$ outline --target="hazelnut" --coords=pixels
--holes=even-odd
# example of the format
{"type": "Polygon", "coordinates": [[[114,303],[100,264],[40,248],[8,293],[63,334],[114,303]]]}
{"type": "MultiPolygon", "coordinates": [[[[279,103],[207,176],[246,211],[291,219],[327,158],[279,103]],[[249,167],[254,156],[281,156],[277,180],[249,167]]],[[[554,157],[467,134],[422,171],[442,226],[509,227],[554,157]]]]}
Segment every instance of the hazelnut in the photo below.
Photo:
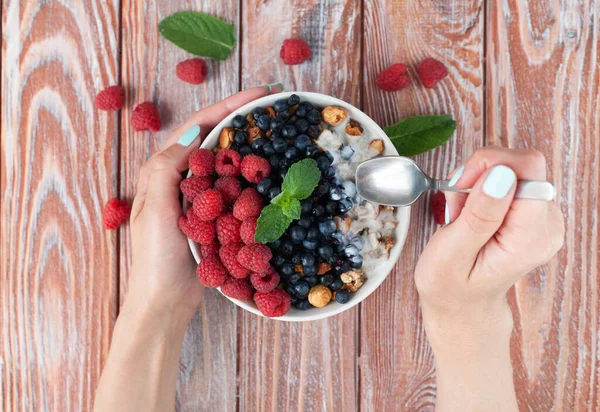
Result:
{"type": "Polygon", "coordinates": [[[298,265],[294,265],[295,272],[300,273],[298,274],[303,274],[303,268],[301,264],[296,264],[298,265]]]}
{"type": "Polygon", "coordinates": [[[347,125],[346,126],[345,130],[348,135],[355,136],[361,136],[363,132],[363,128],[362,127],[359,123],[354,120],[351,119],[347,125]]]}
{"type": "Polygon", "coordinates": [[[326,106],[322,111],[322,115],[323,121],[327,124],[331,126],[336,126],[340,124],[345,120],[347,115],[346,111],[342,107],[336,106],[326,106]]]}
{"type": "Polygon", "coordinates": [[[342,274],[340,278],[345,285],[346,289],[351,292],[356,292],[363,284],[366,279],[365,273],[361,270],[357,269],[358,270],[352,270],[342,274]]]}
{"type": "Polygon", "coordinates": [[[371,149],[375,150],[379,153],[381,153],[383,150],[383,142],[381,139],[377,139],[372,141],[369,143],[369,149],[371,149]]]}
{"type": "Polygon", "coordinates": [[[223,128],[220,133],[219,138],[219,147],[222,148],[228,148],[232,145],[234,137],[234,133],[233,129],[229,128],[223,128]]]}
{"type": "Polygon", "coordinates": [[[385,251],[389,251],[395,244],[395,243],[394,239],[390,236],[388,236],[383,239],[384,243],[384,249],[385,251]]]}
{"type": "Polygon", "coordinates": [[[248,135],[248,139],[247,140],[249,144],[253,142],[255,140],[261,137],[261,132],[260,128],[255,126],[256,127],[250,127],[247,131],[248,135]]]}
{"type": "Polygon", "coordinates": [[[332,269],[332,266],[327,263],[323,262],[321,262],[318,267],[318,271],[317,273],[318,275],[322,275],[328,272],[332,269]]]}
{"type": "Polygon", "coordinates": [[[327,286],[321,285],[314,285],[310,290],[308,295],[308,299],[310,303],[314,306],[319,308],[327,305],[331,301],[332,294],[331,290],[327,286]]]}
{"type": "Polygon", "coordinates": [[[270,118],[274,118],[276,114],[274,108],[270,106],[265,109],[265,110],[267,114],[268,114],[270,118]]]}

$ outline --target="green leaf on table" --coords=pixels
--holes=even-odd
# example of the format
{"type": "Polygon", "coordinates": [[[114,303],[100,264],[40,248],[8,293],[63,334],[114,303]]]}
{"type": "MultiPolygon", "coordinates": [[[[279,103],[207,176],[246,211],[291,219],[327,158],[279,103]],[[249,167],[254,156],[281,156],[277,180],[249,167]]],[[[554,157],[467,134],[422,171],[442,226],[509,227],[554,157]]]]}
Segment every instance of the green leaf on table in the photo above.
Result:
{"type": "Polygon", "coordinates": [[[295,163],[288,169],[282,184],[282,191],[299,200],[303,200],[310,196],[318,184],[321,176],[321,172],[317,166],[316,161],[312,159],[305,159],[295,163]]]}
{"type": "Polygon", "coordinates": [[[235,35],[234,26],[205,13],[197,12],[184,11],[172,14],[161,21],[159,25],[159,31],[161,35],[179,47],[195,55],[211,58],[215,60],[225,60],[230,54],[237,40],[235,35]]]}
{"type": "Polygon", "coordinates": [[[273,242],[281,237],[293,219],[285,215],[281,206],[275,204],[271,204],[262,209],[261,213],[258,219],[254,238],[256,242],[263,243],[273,242]]]}
{"type": "Polygon", "coordinates": [[[385,132],[388,136],[401,156],[413,156],[430,150],[446,142],[452,135],[456,128],[456,123],[449,113],[444,115],[434,115],[409,117],[404,119],[398,123],[384,128],[385,132]]]}
{"type": "Polygon", "coordinates": [[[301,215],[301,205],[299,200],[295,198],[290,196],[289,193],[284,191],[280,194],[271,200],[271,203],[278,205],[281,207],[284,214],[286,216],[293,219],[300,219],[301,215]]]}

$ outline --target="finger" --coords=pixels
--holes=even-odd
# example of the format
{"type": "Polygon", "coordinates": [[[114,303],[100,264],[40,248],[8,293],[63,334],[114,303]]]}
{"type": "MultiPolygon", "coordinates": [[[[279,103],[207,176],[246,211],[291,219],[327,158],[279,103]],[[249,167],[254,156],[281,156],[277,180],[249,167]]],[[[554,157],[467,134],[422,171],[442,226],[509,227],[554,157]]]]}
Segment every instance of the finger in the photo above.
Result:
{"type": "Polygon", "coordinates": [[[448,243],[454,250],[456,256],[468,259],[474,259],[482,248],[494,235],[501,226],[512,202],[516,186],[516,174],[512,169],[504,165],[498,165],[485,172],[476,183],[468,197],[462,212],[455,222],[448,226],[446,232],[450,239],[448,243]]]}
{"type": "Polygon", "coordinates": [[[150,194],[154,193],[154,197],[161,196],[163,202],[173,202],[178,205],[179,187],[181,180],[181,173],[187,169],[189,155],[198,148],[200,140],[198,137],[201,132],[200,126],[194,125],[179,137],[177,143],[155,155],[141,170],[137,193],[132,208],[132,214],[133,218],[137,217],[143,208],[150,194]],[[158,189],[155,191],[151,190],[154,188],[158,189]],[[151,188],[149,184],[152,180],[151,188]]]}

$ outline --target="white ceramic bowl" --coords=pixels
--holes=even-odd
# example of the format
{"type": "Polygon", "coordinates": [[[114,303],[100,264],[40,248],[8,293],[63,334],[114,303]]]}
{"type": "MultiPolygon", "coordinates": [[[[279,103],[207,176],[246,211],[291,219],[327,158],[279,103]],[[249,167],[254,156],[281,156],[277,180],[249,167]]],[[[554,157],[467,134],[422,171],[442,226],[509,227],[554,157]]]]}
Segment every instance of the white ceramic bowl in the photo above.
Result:
{"type": "MultiPolygon", "coordinates": [[[[388,276],[399,257],[405,241],[409,227],[410,207],[397,208],[398,224],[396,230],[396,244],[390,251],[389,259],[380,263],[375,269],[367,273],[368,279],[358,291],[353,294],[349,302],[345,304],[341,304],[334,301],[322,308],[312,308],[303,312],[292,307],[288,313],[283,316],[272,319],[287,321],[307,321],[327,318],[348,310],[368,297],[388,276]]],[[[302,101],[308,101],[317,107],[324,107],[330,105],[337,105],[346,109],[350,117],[361,124],[366,134],[371,140],[376,138],[384,140],[385,146],[382,155],[399,155],[389,139],[378,125],[362,111],[348,103],[333,97],[322,94],[309,92],[286,92],[266,96],[247,104],[228,116],[215,127],[202,143],[201,147],[212,149],[218,145],[218,139],[220,131],[223,127],[230,127],[232,118],[238,114],[245,115],[256,107],[271,107],[276,100],[288,97],[292,94],[297,94],[302,101]]],[[[243,301],[225,296],[231,301],[242,308],[259,316],[264,316],[252,301],[243,301]]],[[[200,262],[199,247],[195,242],[189,240],[190,248],[196,261],[200,262]]],[[[190,204],[185,198],[183,207],[186,211],[190,204]]]]}

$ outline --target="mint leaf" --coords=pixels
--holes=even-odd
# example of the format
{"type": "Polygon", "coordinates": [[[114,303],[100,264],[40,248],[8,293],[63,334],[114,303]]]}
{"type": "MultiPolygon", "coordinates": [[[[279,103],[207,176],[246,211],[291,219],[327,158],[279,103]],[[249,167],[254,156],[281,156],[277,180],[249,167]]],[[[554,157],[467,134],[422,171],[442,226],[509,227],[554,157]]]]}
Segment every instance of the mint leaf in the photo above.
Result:
{"type": "Polygon", "coordinates": [[[398,123],[384,128],[385,132],[388,136],[401,156],[413,156],[430,150],[446,142],[452,135],[456,128],[456,123],[453,119],[450,113],[445,115],[435,115],[407,117],[398,123]]]}
{"type": "Polygon", "coordinates": [[[318,168],[314,159],[305,159],[295,163],[288,169],[282,184],[282,192],[288,192],[290,196],[300,200],[302,200],[310,196],[318,184],[321,176],[321,172],[318,168]]]}
{"type": "Polygon", "coordinates": [[[159,31],[163,37],[170,41],[179,47],[195,55],[207,57],[217,60],[225,60],[230,54],[237,40],[235,35],[233,26],[221,20],[204,13],[184,11],[175,13],[162,20],[159,25],[159,31]]]}
{"type": "Polygon", "coordinates": [[[271,203],[281,206],[284,215],[290,218],[295,219],[300,219],[301,215],[301,205],[299,200],[290,196],[289,193],[284,191],[280,194],[271,200],[271,203]]]}
{"type": "Polygon", "coordinates": [[[265,243],[274,241],[280,238],[291,222],[293,218],[290,218],[285,215],[281,206],[275,204],[271,204],[263,208],[258,219],[254,238],[256,242],[265,243]]]}

